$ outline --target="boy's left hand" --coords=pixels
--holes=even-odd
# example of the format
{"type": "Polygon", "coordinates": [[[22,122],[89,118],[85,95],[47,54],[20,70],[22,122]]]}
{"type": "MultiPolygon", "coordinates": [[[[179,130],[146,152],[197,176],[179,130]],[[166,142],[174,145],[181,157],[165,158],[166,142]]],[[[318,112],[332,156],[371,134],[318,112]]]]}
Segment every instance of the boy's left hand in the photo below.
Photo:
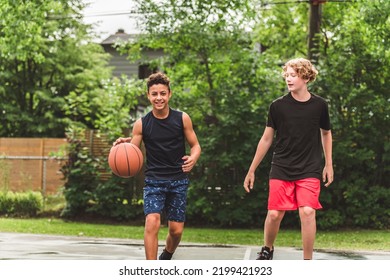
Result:
{"type": "Polygon", "coordinates": [[[191,156],[186,155],[182,157],[183,161],[184,161],[182,167],[183,172],[187,173],[190,172],[196,163],[191,156]]]}

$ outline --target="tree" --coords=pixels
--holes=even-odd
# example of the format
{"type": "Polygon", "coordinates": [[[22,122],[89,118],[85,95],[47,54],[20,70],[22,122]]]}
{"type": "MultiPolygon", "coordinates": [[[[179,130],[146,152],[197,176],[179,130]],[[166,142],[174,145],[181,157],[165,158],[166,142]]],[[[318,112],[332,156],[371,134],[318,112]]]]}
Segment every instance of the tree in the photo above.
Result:
{"type": "Polygon", "coordinates": [[[297,57],[306,57],[308,51],[307,49],[307,45],[309,13],[308,5],[305,3],[295,3],[297,2],[287,3],[284,2],[280,4],[276,1],[267,1],[258,8],[254,26],[253,35],[255,42],[260,43],[264,51],[263,55],[271,57],[281,65],[289,59],[297,57]]]}
{"type": "Polygon", "coordinates": [[[310,60],[314,63],[316,63],[318,58],[317,57],[319,53],[320,37],[321,20],[322,14],[322,5],[320,5],[327,1],[325,0],[326,1],[312,0],[310,1],[309,14],[309,23],[308,46],[308,52],[307,56],[309,60],[310,60]]]}
{"type": "Polygon", "coordinates": [[[387,179],[390,175],[390,129],[390,93],[388,89],[390,59],[389,22],[390,2],[382,0],[376,1],[361,1],[345,5],[333,3],[324,6],[323,43],[322,59],[320,63],[321,78],[318,82],[318,90],[329,98],[331,105],[332,118],[334,125],[334,156],[336,180],[335,186],[330,189],[332,196],[328,202],[331,207],[337,210],[340,214],[342,224],[369,227],[387,227],[390,223],[390,214],[388,206],[390,202],[390,186],[387,179]]]}
{"type": "Polygon", "coordinates": [[[65,179],[64,192],[67,204],[63,212],[64,217],[73,217],[92,212],[108,217],[124,218],[135,214],[128,210],[132,205],[132,197],[126,185],[113,183],[116,179],[101,180],[101,174],[108,171],[106,155],[96,156],[84,145],[85,129],[93,129],[106,134],[110,142],[123,134],[124,130],[130,125],[136,116],[135,108],[138,102],[138,97],[141,93],[141,81],[131,79],[124,77],[111,79],[111,69],[107,67],[108,57],[100,46],[91,42],[94,35],[90,27],[82,22],[81,10],[85,7],[80,0],[39,0],[35,1],[15,0],[0,0],[0,119],[0,137],[68,137],[67,153],[68,159],[61,169],[65,179]]]}
{"type": "Polygon", "coordinates": [[[94,127],[94,120],[103,106],[97,100],[103,91],[101,81],[110,77],[110,70],[107,66],[107,57],[98,45],[89,43],[92,35],[89,26],[82,23],[82,17],[80,13],[84,6],[80,1],[75,0],[71,1],[63,0],[58,1],[46,0],[31,1],[17,0],[0,0],[0,15],[1,19],[0,28],[0,97],[2,101],[0,105],[1,122],[0,127],[0,135],[11,137],[64,137],[66,128],[73,123],[83,124],[87,127],[94,127]]]}

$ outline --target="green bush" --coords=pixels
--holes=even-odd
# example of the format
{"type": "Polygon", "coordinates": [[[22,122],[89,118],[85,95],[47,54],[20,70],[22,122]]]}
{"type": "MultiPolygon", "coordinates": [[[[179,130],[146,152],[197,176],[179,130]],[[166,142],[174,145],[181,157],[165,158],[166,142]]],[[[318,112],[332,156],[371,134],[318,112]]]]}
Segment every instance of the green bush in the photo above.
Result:
{"type": "Polygon", "coordinates": [[[43,198],[41,192],[31,192],[33,191],[22,193],[18,193],[7,191],[9,192],[0,192],[0,215],[16,217],[33,217],[37,215],[41,211],[43,207],[43,198]]]}
{"type": "Polygon", "coordinates": [[[109,172],[109,168],[106,155],[102,156],[96,156],[91,153],[90,149],[86,148],[83,141],[83,133],[75,130],[68,133],[68,159],[61,169],[65,179],[64,192],[64,196],[66,200],[66,205],[61,214],[62,218],[71,219],[96,218],[111,219],[117,221],[139,220],[143,218],[142,193],[140,194],[135,186],[137,179],[133,178],[124,179],[113,175],[108,178],[102,178],[101,175],[109,172]]]}
{"type": "Polygon", "coordinates": [[[139,221],[143,219],[143,199],[137,198],[137,196],[134,192],[134,188],[132,186],[136,184],[136,178],[131,178],[125,179],[114,176],[98,185],[94,192],[94,205],[90,206],[89,212],[100,216],[118,221],[139,221]]]}
{"type": "Polygon", "coordinates": [[[7,215],[13,212],[13,201],[12,197],[14,196],[13,193],[7,192],[0,192],[0,215],[7,215]]]}
{"type": "Polygon", "coordinates": [[[69,144],[68,160],[61,170],[65,178],[64,193],[66,201],[66,205],[62,212],[62,216],[66,218],[73,218],[85,214],[89,206],[89,201],[93,200],[93,194],[94,190],[98,184],[99,172],[98,174],[99,164],[99,160],[92,157],[89,150],[82,145],[82,141],[74,138],[69,138],[69,144]]]}

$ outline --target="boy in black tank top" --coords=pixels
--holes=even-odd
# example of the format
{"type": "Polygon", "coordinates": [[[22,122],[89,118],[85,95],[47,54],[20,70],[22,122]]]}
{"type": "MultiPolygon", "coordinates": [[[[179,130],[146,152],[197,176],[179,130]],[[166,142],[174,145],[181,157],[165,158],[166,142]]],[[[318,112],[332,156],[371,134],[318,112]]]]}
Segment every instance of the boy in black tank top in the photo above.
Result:
{"type": "Polygon", "coordinates": [[[162,260],[169,260],[179,245],[184,228],[187,193],[189,183],[188,174],[195,165],[201,154],[201,149],[189,115],[184,112],[174,110],[169,107],[169,101],[172,95],[169,78],[163,72],[150,75],[147,81],[147,96],[153,108],[151,112],[136,121],[133,126],[132,137],[126,138],[120,138],[115,141],[114,145],[124,142],[130,142],[140,147],[142,141],[144,142],[146,153],[144,200],[145,225],[144,240],[146,259],[156,261],[158,250],[158,234],[161,222],[161,212],[165,211],[168,222],[169,231],[166,241],[165,248],[158,258],[162,260]],[[190,153],[186,156],[185,145],[186,141],[189,145],[190,153]]]}
{"type": "Polygon", "coordinates": [[[244,181],[244,188],[248,193],[253,188],[255,177],[255,171],[270,147],[276,133],[274,150],[271,165],[269,184],[268,211],[264,226],[264,244],[257,259],[262,260],[271,260],[274,252],[273,246],[282,220],[286,211],[298,209],[301,222],[303,249],[303,259],[312,259],[314,243],[316,232],[316,210],[323,208],[319,202],[320,186],[320,180],[324,181],[327,188],[333,181],[332,150],[332,135],[327,104],[324,99],[307,91],[307,83],[314,81],[318,72],[308,60],[301,58],[288,61],[283,67],[283,76],[288,87],[289,93],[273,102],[270,106],[265,130],[258,144],[256,152],[244,181]],[[325,166],[322,170],[322,149],[325,157],[325,166]]]}

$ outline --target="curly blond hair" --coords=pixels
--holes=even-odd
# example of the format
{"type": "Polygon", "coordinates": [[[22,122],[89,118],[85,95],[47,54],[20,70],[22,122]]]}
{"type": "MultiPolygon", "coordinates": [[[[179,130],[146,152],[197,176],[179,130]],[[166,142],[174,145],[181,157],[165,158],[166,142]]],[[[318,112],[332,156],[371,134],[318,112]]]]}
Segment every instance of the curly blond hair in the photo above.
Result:
{"type": "Polygon", "coordinates": [[[299,77],[303,79],[308,80],[308,82],[311,82],[315,80],[318,73],[318,72],[312,63],[308,60],[304,58],[295,58],[297,59],[292,59],[285,63],[283,67],[283,72],[282,74],[284,78],[288,67],[292,67],[299,77]]]}

